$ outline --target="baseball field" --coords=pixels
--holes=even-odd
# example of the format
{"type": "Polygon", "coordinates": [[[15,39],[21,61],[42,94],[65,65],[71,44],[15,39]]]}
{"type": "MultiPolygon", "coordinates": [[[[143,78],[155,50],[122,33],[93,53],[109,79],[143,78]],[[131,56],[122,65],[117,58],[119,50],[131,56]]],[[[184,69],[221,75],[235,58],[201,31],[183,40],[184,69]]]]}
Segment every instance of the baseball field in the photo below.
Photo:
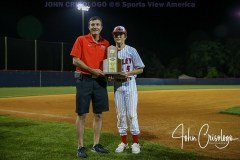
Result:
{"type": "MultiPolygon", "coordinates": [[[[100,142],[109,149],[111,153],[105,156],[93,154],[88,151],[89,159],[240,159],[240,118],[239,114],[240,98],[240,85],[200,85],[180,86],[176,85],[168,86],[138,86],[139,92],[138,116],[141,133],[141,141],[142,151],[138,156],[130,154],[130,150],[122,154],[114,154],[115,148],[119,142],[116,124],[116,116],[112,88],[109,88],[109,95],[110,111],[104,113],[103,126],[103,135],[100,142]],[[235,107],[228,115],[220,112],[229,112],[227,109],[235,107]]],[[[45,87],[37,88],[31,87],[23,88],[19,88],[0,88],[0,149],[0,159],[64,159],[77,159],[75,154],[76,150],[75,130],[74,126],[75,118],[75,87],[45,87]]],[[[86,125],[86,131],[85,138],[86,146],[90,148],[92,141],[92,112],[87,116],[86,125]]]]}

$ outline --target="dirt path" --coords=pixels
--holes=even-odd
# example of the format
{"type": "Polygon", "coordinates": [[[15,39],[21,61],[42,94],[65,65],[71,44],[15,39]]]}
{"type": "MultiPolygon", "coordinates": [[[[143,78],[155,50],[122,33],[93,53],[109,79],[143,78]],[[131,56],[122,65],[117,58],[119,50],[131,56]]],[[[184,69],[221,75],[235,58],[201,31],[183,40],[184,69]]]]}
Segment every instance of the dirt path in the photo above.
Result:
{"type": "MultiPolygon", "coordinates": [[[[189,129],[189,136],[183,140],[183,149],[215,157],[240,159],[240,120],[240,116],[220,114],[218,112],[231,106],[240,105],[240,90],[230,90],[179,90],[175,91],[171,90],[147,92],[139,92],[139,109],[138,107],[140,130],[141,128],[141,138],[147,140],[158,142],[162,144],[180,149],[182,145],[182,139],[176,139],[172,138],[172,134],[175,128],[181,124],[183,124],[184,135],[188,135],[188,127],[189,129]],[[206,130],[207,125],[209,126],[208,133],[211,137],[221,135],[221,129],[222,131],[222,138],[224,135],[239,138],[237,141],[232,141],[226,146],[226,143],[216,145],[220,147],[227,146],[226,147],[220,150],[213,144],[207,144],[207,138],[203,134],[206,130]],[[201,140],[199,143],[198,140],[199,131],[201,140]],[[207,146],[204,148],[200,148],[200,146],[207,146]],[[201,126],[203,128],[200,132],[201,126]]],[[[12,98],[4,98],[0,99],[0,114],[11,115],[19,117],[28,117],[36,119],[40,119],[60,121],[75,122],[75,95],[58,95],[54,96],[39,96],[12,98]]],[[[110,101],[110,111],[104,114],[103,130],[117,134],[116,121],[116,117],[113,99],[113,93],[109,93],[110,101]]],[[[92,124],[92,114],[89,114],[87,121],[87,127],[91,128],[92,124]]],[[[182,134],[180,126],[175,132],[175,136],[179,136],[182,134]]]]}

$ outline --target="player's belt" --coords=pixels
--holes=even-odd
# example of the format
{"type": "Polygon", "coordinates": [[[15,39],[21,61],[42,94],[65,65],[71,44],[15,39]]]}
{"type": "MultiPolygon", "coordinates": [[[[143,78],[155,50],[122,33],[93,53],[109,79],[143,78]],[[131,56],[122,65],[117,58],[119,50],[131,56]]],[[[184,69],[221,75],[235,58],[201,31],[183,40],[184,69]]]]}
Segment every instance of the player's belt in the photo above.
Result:
{"type": "Polygon", "coordinates": [[[128,81],[132,80],[132,77],[128,77],[127,80],[128,81]]]}
{"type": "Polygon", "coordinates": [[[129,81],[133,79],[132,77],[129,77],[125,79],[117,79],[114,81],[121,82],[125,82],[129,81]]]}

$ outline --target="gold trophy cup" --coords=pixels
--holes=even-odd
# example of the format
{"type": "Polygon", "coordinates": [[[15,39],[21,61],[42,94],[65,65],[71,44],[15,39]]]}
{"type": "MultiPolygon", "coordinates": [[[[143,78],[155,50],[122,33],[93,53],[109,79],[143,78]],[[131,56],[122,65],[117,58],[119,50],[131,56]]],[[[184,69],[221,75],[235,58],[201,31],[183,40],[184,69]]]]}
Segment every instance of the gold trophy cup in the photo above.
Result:
{"type": "Polygon", "coordinates": [[[112,45],[108,47],[107,52],[107,60],[106,58],[103,62],[103,71],[105,75],[109,76],[113,76],[115,78],[121,79],[125,77],[122,74],[122,63],[121,59],[118,58],[117,49],[115,46],[112,45]]]}

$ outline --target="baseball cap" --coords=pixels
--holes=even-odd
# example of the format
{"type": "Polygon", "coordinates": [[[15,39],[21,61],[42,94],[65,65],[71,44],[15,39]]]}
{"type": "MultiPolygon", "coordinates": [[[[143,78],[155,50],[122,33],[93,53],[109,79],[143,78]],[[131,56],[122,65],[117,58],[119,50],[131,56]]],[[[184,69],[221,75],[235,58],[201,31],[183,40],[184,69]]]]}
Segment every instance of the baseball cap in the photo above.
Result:
{"type": "Polygon", "coordinates": [[[125,28],[126,27],[120,26],[116,26],[113,31],[112,34],[117,33],[125,33],[126,35],[127,32],[125,28]]]}

